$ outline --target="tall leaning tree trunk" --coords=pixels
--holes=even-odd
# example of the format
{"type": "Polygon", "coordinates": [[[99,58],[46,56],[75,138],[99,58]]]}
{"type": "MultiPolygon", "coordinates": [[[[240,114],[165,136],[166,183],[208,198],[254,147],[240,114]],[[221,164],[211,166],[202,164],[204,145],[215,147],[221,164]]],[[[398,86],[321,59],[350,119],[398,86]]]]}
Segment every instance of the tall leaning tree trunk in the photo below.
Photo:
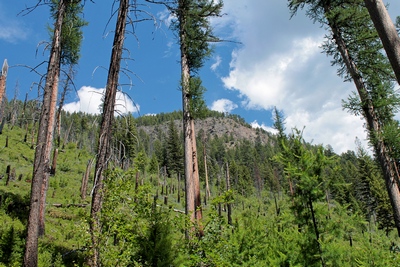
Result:
{"type": "Polygon", "coordinates": [[[73,70],[71,65],[68,76],[63,87],[63,92],[62,90],[61,96],[58,107],[56,117],[56,125],[57,129],[56,134],[56,147],[59,148],[60,148],[61,138],[61,118],[62,108],[63,108],[66,95],[69,89],[68,86],[69,86],[69,82],[73,75],[73,70]]]}
{"type": "Polygon", "coordinates": [[[2,105],[4,96],[5,95],[6,81],[8,70],[8,66],[7,59],[5,59],[3,63],[2,70],[0,76],[0,105],[2,105]]]}
{"type": "MultiPolygon", "coordinates": [[[[228,192],[231,188],[230,183],[230,181],[229,164],[230,163],[226,162],[226,189],[228,192]]],[[[227,220],[229,225],[232,225],[232,205],[229,201],[227,204],[227,220]]]]}
{"type": "Polygon", "coordinates": [[[44,231],[44,219],[41,221],[41,216],[45,203],[45,191],[50,173],[50,157],[51,153],[54,129],[55,111],[60,70],[61,44],[61,33],[62,25],[68,1],[64,0],[60,0],[58,8],[57,18],[55,24],[49,62],[47,72],[42,106],[37,139],[34,162],[31,189],[30,208],[27,231],[26,243],[24,257],[23,266],[28,267],[38,266],[38,238],[41,231],[44,231]]]}
{"type": "Polygon", "coordinates": [[[179,15],[179,33],[181,57],[181,78],[183,110],[183,123],[184,145],[185,179],[186,203],[185,210],[186,214],[190,215],[190,219],[193,223],[197,223],[200,227],[200,222],[202,218],[200,188],[198,168],[197,153],[195,134],[194,119],[191,113],[190,102],[191,95],[190,94],[190,69],[188,59],[188,48],[186,42],[187,35],[186,32],[187,15],[185,11],[187,3],[180,0],[178,9],[180,10],[179,15]]]}
{"type": "Polygon", "coordinates": [[[386,186],[393,210],[395,225],[400,237],[400,194],[399,187],[396,181],[397,176],[394,164],[389,155],[389,151],[381,136],[381,127],[372,102],[365,87],[364,82],[358,70],[356,65],[350,56],[347,47],[339,29],[333,22],[329,22],[329,24],[333,33],[333,37],[344,62],[356,86],[360,99],[363,104],[362,108],[367,124],[369,132],[376,137],[376,139],[373,144],[374,149],[383,172],[386,186]]]}
{"type": "Polygon", "coordinates": [[[385,6],[382,0],[364,0],[365,5],[370,15],[372,21],[378,33],[391,65],[393,69],[397,79],[397,80],[400,85],[400,38],[394,24],[391,19],[385,6]]]}
{"type": "Polygon", "coordinates": [[[91,209],[90,231],[91,235],[93,250],[93,255],[90,264],[95,267],[101,266],[99,247],[101,243],[99,239],[101,231],[100,213],[102,208],[104,180],[103,172],[107,167],[108,160],[110,156],[110,143],[112,132],[112,126],[114,118],[114,110],[119,76],[120,66],[122,55],[125,36],[125,31],[129,5],[129,0],[120,0],[118,15],[115,32],[109,69],[104,101],[102,119],[99,136],[98,150],[96,160],[94,179],[94,184],[91,209]]]}
{"type": "MultiPolygon", "coordinates": [[[[3,104],[5,92],[6,90],[6,81],[8,70],[8,66],[7,59],[5,59],[3,63],[2,70],[0,76],[0,123],[4,122],[3,121],[3,117],[5,108],[3,104]]],[[[0,134],[2,133],[2,129],[0,129],[0,134]]]]}
{"type": "Polygon", "coordinates": [[[211,198],[211,193],[209,185],[208,173],[207,160],[206,145],[206,141],[205,134],[203,131],[203,151],[204,165],[205,173],[206,193],[206,200],[209,200],[210,196],[211,198]]]}

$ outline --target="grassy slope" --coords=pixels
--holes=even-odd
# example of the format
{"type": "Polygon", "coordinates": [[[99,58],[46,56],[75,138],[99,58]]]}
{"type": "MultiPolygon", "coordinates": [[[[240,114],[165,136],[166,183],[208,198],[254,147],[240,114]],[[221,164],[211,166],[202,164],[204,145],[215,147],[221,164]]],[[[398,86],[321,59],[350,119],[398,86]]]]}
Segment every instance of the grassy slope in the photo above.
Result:
{"type": "MultiPolygon", "coordinates": [[[[216,214],[218,200],[218,197],[204,206],[205,217],[204,226],[206,236],[195,244],[196,249],[182,250],[184,246],[180,245],[181,252],[172,251],[172,256],[185,262],[184,266],[192,266],[196,262],[210,261],[210,266],[283,266],[292,261],[296,262],[302,255],[303,242],[307,241],[297,229],[290,207],[290,199],[277,196],[280,215],[276,214],[276,207],[271,195],[266,195],[261,198],[251,197],[247,199],[235,196],[234,215],[234,226],[226,226],[216,214]],[[200,258],[204,253],[207,258],[200,258]]],[[[40,239],[39,258],[39,266],[83,266],[86,246],[90,244],[89,240],[87,219],[89,214],[89,205],[85,207],[67,207],[68,204],[90,204],[90,196],[84,201],[80,199],[80,183],[88,160],[94,156],[82,150],[77,149],[75,143],[70,143],[59,153],[57,173],[51,178],[47,197],[46,234],[40,239]],[[62,204],[64,207],[57,207],[52,204],[62,204]]],[[[0,175],[5,175],[8,164],[15,169],[16,179],[5,185],[6,179],[0,179],[0,221],[0,252],[0,266],[20,266],[24,243],[23,241],[29,201],[30,184],[34,152],[29,142],[24,142],[25,131],[17,127],[11,130],[6,127],[0,137],[0,175]],[[10,255],[4,256],[5,246],[10,248],[10,255]],[[12,233],[11,238],[7,239],[6,233],[12,233]],[[8,147],[4,146],[8,135],[8,147]],[[22,180],[17,180],[22,173],[22,180]],[[5,258],[9,262],[1,262],[5,258]]],[[[395,266],[386,264],[398,261],[399,254],[388,251],[390,241],[378,230],[365,234],[366,228],[358,225],[366,222],[353,223],[351,219],[356,216],[347,214],[345,209],[338,206],[331,209],[331,217],[328,221],[323,215],[323,241],[324,256],[329,266],[352,266],[355,261],[359,264],[375,262],[377,266],[395,266]],[[352,236],[354,245],[349,246],[348,233],[352,236]]],[[[130,261],[129,249],[134,251],[140,249],[140,245],[149,244],[154,245],[151,239],[146,241],[154,223],[146,217],[152,217],[147,208],[141,212],[135,209],[140,208],[128,190],[135,191],[135,175],[133,174],[114,186],[114,190],[118,192],[109,199],[113,205],[109,209],[110,223],[113,227],[121,223],[115,233],[132,235],[134,248],[127,247],[127,256],[130,261]],[[146,219],[136,218],[140,215],[146,219]]],[[[112,263],[123,258],[123,242],[113,246],[113,231],[104,234],[110,244],[104,248],[104,254],[109,257],[112,263]]],[[[183,211],[184,196],[181,191],[181,203],[177,203],[177,178],[167,178],[168,190],[168,206],[183,211]]],[[[151,186],[144,199],[151,202],[155,193],[158,192],[158,207],[163,207],[162,186],[151,186]]],[[[174,232],[172,236],[174,244],[182,243],[184,234],[179,225],[174,222],[167,228],[174,232]]],[[[144,183],[157,185],[157,176],[153,174],[144,178],[144,183]]],[[[173,215],[181,221],[182,213],[171,210],[173,215]]],[[[157,253],[169,252],[161,247],[157,253]]],[[[158,184],[163,184],[164,180],[161,176],[158,184]]],[[[222,217],[227,218],[224,209],[222,217]]]]}
{"type": "MultiPolygon", "coordinates": [[[[50,183],[47,195],[46,218],[46,235],[40,240],[42,252],[41,262],[43,266],[51,260],[51,251],[59,251],[61,255],[68,251],[72,251],[78,249],[82,246],[86,239],[85,232],[86,223],[83,222],[89,212],[89,205],[85,207],[67,207],[68,204],[78,204],[76,203],[90,204],[90,199],[88,196],[85,201],[81,200],[80,195],[80,184],[82,176],[86,168],[87,161],[94,156],[83,150],[77,150],[75,143],[70,143],[65,148],[60,150],[56,174],[50,178],[50,183]],[[62,207],[57,207],[52,204],[62,204],[62,207]]],[[[7,222],[1,226],[1,230],[5,230],[13,224],[17,233],[22,237],[26,223],[33,166],[34,150],[31,146],[30,142],[26,143],[24,141],[25,130],[15,127],[10,130],[6,125],[0,137],[0,175],[5,175],[0,181],[0,194],[2,198],[0,206],[0,216],[1,220],[7,222]],[[6,186],[6,169],[8,165],[15,170],[15,179],[10,181],[8,186],[6,186]],[[6,140],[8,136],[8,147],[6,147],[6,140]]]]}

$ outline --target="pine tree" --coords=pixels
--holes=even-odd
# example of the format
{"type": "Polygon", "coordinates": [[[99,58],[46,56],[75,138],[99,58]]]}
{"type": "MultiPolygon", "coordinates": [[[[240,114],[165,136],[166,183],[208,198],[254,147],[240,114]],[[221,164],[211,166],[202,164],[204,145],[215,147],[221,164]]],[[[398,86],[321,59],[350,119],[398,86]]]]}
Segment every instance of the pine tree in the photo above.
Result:
{"type": "Polygon", "coordinates": [[[186,212],[190,217],[192,222],[200,222],[202,218],[199,175],[197,154],[196,137],[194,125],[194,121],[197,116],[205,105],[202,96],[204,89],[201,85],[201,81],[198,75],[198,71],[203,65],[206,58],[210,56],[211,52],[209,42],[219,40],[213,36],[209,18],[220,16],[222,5],[222,1],[204,0],[175,0],[173,5],[166,4],[170,11],[176,18],[172,25],[173,29],[177,32],[181,54],[180,58],[181,68],[181,84],[183,107],[183,121],[185,172],[186,200],[186,212]]]}
{"type": "MultiPolygon", "coordinates": [[[[76,15],[76,10],[70,8],[78,5],[80,1],[59,0],[52,2],[52,14],[55,21],[49,60],[44,89],[42,108],[39,125],[33,170],[31,189],[30,211],[29,215],[24,260],[24,266],[37,266],[38,240],[39,235],[44,234],[44,213],[46,194],[50,172],[50,156],[52,147],[55,119],[55,114],[57,98],[58,84],[60,73],[60,67],[64,59],[68,59],[70,56],[63,56],[63,52],[66,35],[62,33],[65,28],[64,23],[68,18],[72,14],[76,15]]],[[[72,48],[71,51],[79,51],[79,46],[72,48]]],[[[76,62],[77,58],[72,60],[76,62]]],[[[79,39],[79,36],[75,38],[79,39]]]]}
{"type": "Polygon", "coordinates": [[[183,174],[183,152],[181,139],[179,137],[178,131],[173,120],[171,120],[169,124],[168,132],[167,147],[167,168],[168,176],[170,177],[173,173],[177,175],[179,174],[183,174]]]}
{"type": "Polygon", "coordinates": [[[325,266],[322,249],[320,242],[320,233],[321,229],[318,211],[315,206],[319,202],[324,201],[325,193],[324,170],[333,160],[325,156],[324,149],[320,146],[313,150],[307,147],[300,131],[294,128],[294,132],[289,138],[287,142],[282,144],[282,152],[277,154],[274,159],[283,165],[285,177],[293,182],[294,186],[292,190],[292,208],[295,214],[297,223],[300,231],[306,236],[305,242],[302,247],[303,266],[325,266]]]}
{"type": "Polygon", "coordinates": [[[367,127],[369,140],[382,169],[394,214],[395,224],[400,237],[400,194],[395,164],[391,152],[395,147],[390,147],[385,136],[385,128],[389,127],[393,130],[394,121],[394,111],[398,109],[399,103],[399,97],[393,89],[393,74],[388,64],[388,60],[381,54],[381,45],[378,35],[373,27],[366,10],[361,0],[351,1],[314,1],[292,0],[288,4],[293,15],[301,8],[307,7],[307,14],[311,19],[329,27],[330,33],[324,46],[325,52],[333,57],[333,63],[339,66],[338,74],[344,76],[345,80],[352,80],[356,87],[358,95],[350,96],[348,102],[343,105],[354,114],[361,115],[365,118],[367,127]]]}

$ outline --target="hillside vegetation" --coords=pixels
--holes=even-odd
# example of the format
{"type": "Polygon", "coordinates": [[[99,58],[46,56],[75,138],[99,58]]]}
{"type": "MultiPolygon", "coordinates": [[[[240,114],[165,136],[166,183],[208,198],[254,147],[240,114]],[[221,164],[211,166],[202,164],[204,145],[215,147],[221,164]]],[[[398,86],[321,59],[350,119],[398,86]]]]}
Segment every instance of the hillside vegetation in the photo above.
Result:
{"type": "MultiPolygon", "coordinates": [[[[136,118],[129,116],[116,118],[112,156],[106,176],[105,196],[102,215],[103,229],[101,239],[102,266],[381,266],[399,266],[399,241],[393,228],[391,209],[380,170],[374,160],[360,147],[358,151],[337,155],[328,149],[308,144],[296,130],[284,139],[259,129],[253,129],[240,118],[212,112],[205,118],[196,122],[198,130],[197,139],[204,217],[202,238],[185,238],[192,225],[184,213],[184,184],[182,176],[183,162],[179,112],[136,118]]],[[[59,151],[55,173],[50,179],[46,211],[46,232],[39,242],[39,266],[87,266],[90,253],[90,237],[88,229],[93,173],[89,175],[89,184],[85,195],[81,196],[82,179],[89,165],[92,173],[95,165],[89,164],[94,158],[99,118],[91,115],[62,113],[59,151]]],[[[19,115],[13,121],[10,116],[0,134],[0,214],[2,222],[0,229],[0,266],[20,266],[22,261],[34,153],[31,136],[35,121],[19,115]]]]}

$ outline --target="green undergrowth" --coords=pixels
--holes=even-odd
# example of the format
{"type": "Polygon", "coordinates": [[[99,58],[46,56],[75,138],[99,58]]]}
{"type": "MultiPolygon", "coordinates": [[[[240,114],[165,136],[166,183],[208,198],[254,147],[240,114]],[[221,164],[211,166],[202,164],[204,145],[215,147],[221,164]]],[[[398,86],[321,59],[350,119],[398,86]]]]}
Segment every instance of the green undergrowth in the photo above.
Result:
{"type": "MultiPolygon", "coordinates": [[[[46,232],[39,242],[39,266],[82,266],[85,260],[83,255],[86,250],[87,220],[89,212],[90,196],[82,200],[80,194],[81,179],[85,171],[88,160],[94,157],[87,152],[77,148],[75,143],[70,143],[59,149],[56,172],[50,179],[46,202],[46,232]]],[[[29,207],[30,190],[32,177],[34,150],[31,145],[30,139],[24,142],[26,131],[18,127],[8,128],[6,124],[0,137],[0,184],[0,218],[4,222],[0,228],[1,243],[0,262],[7,266],[20,266],[24,247],[25,229],[27,222],[29,207]],[[7,186],[7,165],[13,173],[7,186]],[[2,248],[10,248],[10,242],[12,253],[2,248]]]]}
{"type": "MultiPolygon", "coordinates": [[[[394,232],[389,232],[388,237],[383,230],[379,230],[376,222],[365,220],[364,216],[332,200],[328,204],[323,200],[316,200],[313,205],[319,232],[319,252],[315,253],[315,235],[313,229],[299,219],[299,209],[294,210],[293,198],[284,192],[263,191],[257,195],[243,196],[233,190],[225,191],[224,186],[213,186],[212,197],[203,204],[203,219],[200,225],[193,225],[184,213],[184,183],[173,177],[168,178],[152,173],[138,173],[136,169],[123,170],[113,167],[105,173],[104,203],[101,218],[103,227],[100,237],[100,247],[102,266],[287,266],[321,266],[323,261],[324,266],[400,266],[399,241],[394,232]],[[232,224],[228,223],[228,205],[232,205],[232,224]]],[[[81,199],[80,192],[81,180],[88,161],[93,155],[77,148],[75,143],[69,143],[59,151],[56,174],[50,178],[46,210],[46,233],[39,241],[39,266],[88,266],[88,260],[92,252],[89,232],[90,186],[85,200],[81,199]]],[[[8,135],[8,147],[2,147],[0,154],[0,173],[5,177],[8,164],[15,168],[16,177],[6,185],[6,178],[0,179],[0,266],[21,266],[29,203],[30,184],[34,150],[23,141],[25,132],[17,127],[10,129],[6,127],[0,137],[0,145],[4,144],[8,135]]]]}

